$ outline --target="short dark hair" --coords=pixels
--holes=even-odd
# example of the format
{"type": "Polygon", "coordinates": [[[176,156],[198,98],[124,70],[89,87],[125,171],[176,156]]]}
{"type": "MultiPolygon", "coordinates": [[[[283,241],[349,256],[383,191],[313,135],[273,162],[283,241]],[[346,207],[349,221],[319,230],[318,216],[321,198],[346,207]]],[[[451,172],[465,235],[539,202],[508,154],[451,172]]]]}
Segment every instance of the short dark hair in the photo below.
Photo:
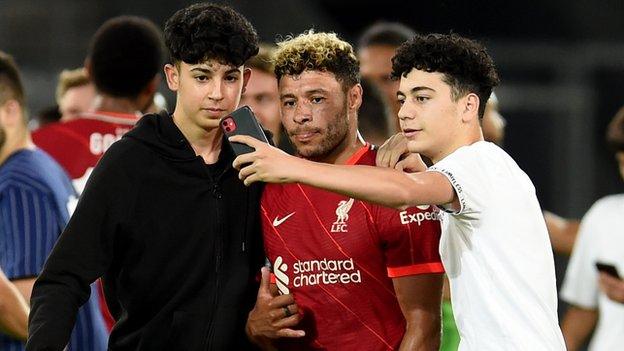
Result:
{"type": "Polygon", "coordinates": [[[121,16],[106,21],[97,31],[93,37],[88,55],[91,65],[90,73],[97,90],[103,93],[117,97],[134,98],[142,91],[161,69],[163,61],[163,45],[161,32],[155,24],[147,19],[133,16],[121,16]]]}
{"type": "Polygon", "coordinates": [[[362,79],[360,84],[363,90],[362,99],[362,103],[358,112],[358,129],[363,135],[365,140],[372,137],[378,137],[385,140],[391,136],[391,122],[393,122],[391,108],[382,92],[370,81],[366,79],[362,79]]]}
{"type": "Polygon", "coordinates": [[[14,99],[23,107],[25,106],[25,97],[24,90],[20,74],[17,66],[12,56],[0,50],[0,104],[3,104],[9,100],[14,99]]]}
{"type": "Polygon", "coordinates": [[[278,43],[278,48],[274,55],[275,65],[275,75],[279,81],[283,75],[298,75],[307,70],[315,70],[333,73],[342,86],[344,90],[352,87],[360,82],[359,62],[350,43],[340,39],[335,33],[315,33],[312,29],[294,37],[289,37],[278,43]]]}
{"type": "Polygon", "coordinates": [[[189,64],[195,64],[209,59],[213,59],[235,66],[243,65],[248,59],[258,53],[258,36],[252,25],[245,17],[228,6],[208,3],[197,3],[176,12],[165,24],[165,42],[169,50],[171,64],[182,61],[189,64]]]}
{"type": "Polygon", "coordinates": [[[415,31],[402,23],[394,22],[378,22],[369,27],[363,32],[358,41],[358,50],[374,45],[398,47],[403,43],[416,35],[415,31]]]}
{"type": "Polygon", "coordinates": [[[624,152],[624,107],[622,107],[616,114],[609,124],[607,128],[606,136],[606,140],[609,147],[615,152],[624,152]]]}
{"type": "Polygon", "coordinates": [[[500,82],[492,59],[486,51],[485,47],[477,42],[460,36],[456,34],[429,34],[427,35],[418,35],[400,46],[392,60],[393,67],[392,78],[397,79],[408,74],[413,69],[429,72],[436,72],[444,74],[444,81],[451,86],[452,98],[456,100],[471,92],[478,95],[480,102],[478,114],[482,119],[488,99],[494,87],[500,82]]]}

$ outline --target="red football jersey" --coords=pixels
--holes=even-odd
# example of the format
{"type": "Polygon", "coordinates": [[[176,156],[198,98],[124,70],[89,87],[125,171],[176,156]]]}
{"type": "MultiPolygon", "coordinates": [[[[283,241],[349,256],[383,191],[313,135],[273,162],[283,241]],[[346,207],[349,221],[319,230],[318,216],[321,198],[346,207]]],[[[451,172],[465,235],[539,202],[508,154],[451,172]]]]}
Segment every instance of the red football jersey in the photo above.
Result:
{"type": "Polygon", "coordinates": [[[98,111],[91,113],[84,113],[77,119],[66,122],[60,122],[47,125],[33,132],[32,137],[35,144],[53,157],[68,173],[72,179],[76,190],[81,193],[88,177],[100,158],[112,143],[120,139],[126,132],[130,130],[139,119],[138,115],[98,111]]]}
{"type": "MultiPolygon", "coordinates": [[[[126,132],[130,130],[139,119],[139,115],[99,111],[82,114],[78,119],[65,122],[52,123],[34,131],[32,137],[34,143],[54,158],[68,173],[78,194],[82,193],[91,172],[103,154],[113,143],[121,138],[126,132]]],[[[100,306],[107,326],[110,331],[115,323],[107,308],[101,284],[98,280],[98,287],[100,291],[100,306]]]]}
{"type": "MultiPolygon", "coordinates": [[[[398,349],[405,330],[405,321],[396,298],[391,278],[428,273],[440,273],[444,272],[438,250],[440,234],[439,210],[433,206],[423,206],[402,211],[375,205],[323,190],[299,184],[267,184],[262,199],[262,221],[266,254],[273,267],[273,278],[281,293],[292,293],[298,305],[304,312],[304,318],[299,327],[307,331],[304,339],[284,339],[280,341],[279,349],[304,350],[385,350],[398,349]]],[[[351,157],[347,164],[374,165],[376,152],[368,144],[351,157]]]]}

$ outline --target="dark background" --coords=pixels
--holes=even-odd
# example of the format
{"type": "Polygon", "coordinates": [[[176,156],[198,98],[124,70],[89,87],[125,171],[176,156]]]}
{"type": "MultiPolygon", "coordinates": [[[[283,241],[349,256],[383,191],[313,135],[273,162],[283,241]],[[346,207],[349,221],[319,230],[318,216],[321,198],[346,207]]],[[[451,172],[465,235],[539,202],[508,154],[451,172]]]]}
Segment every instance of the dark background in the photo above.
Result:
{"type": "MultiPolygon", "coordinates": [[[[508,121],[505,147],[534,181],[543,207],[565,216],[580,217],[594,201],[605,195],[622,191],[622,185],[613,156],[604,145],[605,127],[620,106],[624,105],[624,0],[578,1],[561,0],[541,1],[374,1],[284,0],[268,1],[240,0],[227,2],[245,15],[256,27],[263,40],[272,41],[279,37],[312,28],[322,31],[335,31],[345,39],[354,42],[365,27],[379,20],[401,21],[421,32],[453,32],[479,39],[485,44],[496,61],[503,84],[497,89],[502,113],[508,121]]],[[[0,0],[0,49],[13,54],[23,70],[31,111],[37,111],[53,103],[57,75],[63,68],[74,68],[82,65],[90,37],[101,23],[111,17],[123,14],[143,15],[162,27],[167,18],[191,1],[137,1],[119,0],[97,1],[70,1],[0,0]]],[[[168,98],[170,107],[175,103],[164,84],[161,90],[168,98]]],[[[558,270],[560,275],[564,262],[558,258],[558,270]]]]}

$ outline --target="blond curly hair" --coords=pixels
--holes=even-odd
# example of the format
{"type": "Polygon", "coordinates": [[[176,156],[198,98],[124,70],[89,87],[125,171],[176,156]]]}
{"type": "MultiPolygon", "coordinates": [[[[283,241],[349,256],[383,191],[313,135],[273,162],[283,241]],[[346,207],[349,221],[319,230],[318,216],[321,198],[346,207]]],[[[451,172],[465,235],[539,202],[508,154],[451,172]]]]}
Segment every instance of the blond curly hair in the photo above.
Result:
{"type": "Polygon", "coordinates": [[[334,74],[337,80],[341,82],[346,89],[360,82],[359,67],[359,62],[351,45],[347,42],[342,40],[334,33],[315,33],[312,29],[295,37],[289,36],[283,41],[277,43],[278,47],[274,55],[275,74],[278,80],[285,75],[298,75],[307,70],[330,72],[334,74]]]}

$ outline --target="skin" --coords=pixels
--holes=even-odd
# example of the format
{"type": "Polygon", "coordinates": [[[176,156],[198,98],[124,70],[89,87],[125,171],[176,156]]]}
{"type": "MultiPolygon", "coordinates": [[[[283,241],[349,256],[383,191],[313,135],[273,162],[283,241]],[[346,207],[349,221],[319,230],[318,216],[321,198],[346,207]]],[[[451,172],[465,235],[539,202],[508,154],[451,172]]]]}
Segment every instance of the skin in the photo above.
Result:
{"type": "Polygon", "coordinates": [[[67,90],[58,102],[59,106],[59,110],[61,113],[61,121],[69,121],[78,118],[81,114],[90,110],[94,102],[96,95],[96,91],[92,82],[84,85],[73,87],[67,90]]]}
{"type": "MultiPolygon", "coordinates": [[[[20,150],[34,148],[25,120],[23,107],[15,99],[9,99],[3,103],[0,107],[0,165],[2,165],[10,155],[20,150]]],[[[13,301],[30,301],[30,297],[36,277],[34,278],[21,279],[12,281],[12,285],[8,288],[3,289],[5,295],[13,301]],[[19,292],[20,296],[15,296],[14,292],[19,292]]],[[[28,313],[28,309],[19,304],[13,304],[9,307],[5,306],[2,308],[13,315],[6,317],[12,320],[9,326],[15,336],[24,337],[24,332],[14,329],[19,328],[24,319],[24,313],[28,313]]],[[[3,273],[0,280],[7,280],[3,273]]]]}
{"type": "Polygon", "coordinates": [[[222,134],[219,124],[220,119],[235,110],[238,106],[241,95],[251,75],[250,69],[221,63],[212,59],[195,64],[190,64],[183,62],[179,62],[173,65],[168,63],[165,67],[165,74],[169,88],[177,94],[176,106],[173,115],[174,122],[189,142],[197,155],[201,156],[208,165],[217,162],[221,148],[222,134]]]}
{"type": "MultiPolygon", "coordinates": [[[[400,106],[397,100],[396,93],[400,82],[390,79],[390,75],[392,71],[392,65],[391,58],[395,55],[396,47],[388,45],[372,45],[359,49],[360,70],[362,78],[368,79],[382,91],[387,101],[392,107],[393,112],[392,116],[397,116],[400,106]]],[[[393,133],[401,130],[397,120],[392,124],[396,128],[393,133]]]]}
{"type": "Polygon", "coordinates": [[[23,297],[15,287],[6,277],[3,271],[0,269],[0,333],[4,333],[12,337],[22,340],[26,340],[28,333],[28,317],[29,309],[28,305],[23,297]]]}
{"type": "Polygon", "coordinates": [[[279,143],[280,132],[282,128],[280,120],[280,106],[278,85],[274,75],[257,69],[251,69],[252,74],[246,89],[241,98],[240,105],[246,105],[250,107],[264,128],[268,129],[273,134],[275,144],[278,145],[279,143]]]}
{"type": "MultiPolygon", "coordinates": [[[[301,157],[329,164],[343,164],[359,149],[364,145],[357,132],[357,111],[361,104],[362,90],[358,83],[345,92],[342,85],[331,72],[306,71],[296,76],[288,75],[281,78],[279,83],[282,118],[283,125],[301,157]]],[[[425,274],[392,279],[399,304],[407,322],[407,326],[400,350],[438,350],[440,335],[440,303],[442,284],[442,274],[425,274]]],[[[247,327],[251,336],[263,340],[257,344],[268,345],[270,339],[282,336],[291,337],[304,336],[303,332],[291,329],[300,318],[287,317],[284,311],[277,308],[291,302],[287,295],[267,298],[269,289],[261,288],[255,310],[250,313],[247,327]]]]}
{"type": "MultiPolygon", "coordinates": [[[[443,205],[455,209],[459,207],[456,194],[446,177],[436,172],[425,172],[406,174],[396,170],[362,166],[348,167],[310,162],[290,156],[267,145],[263,145],[243,136],[237,136],[230,140],[248,144],[255,148],[255,152],[238,157],[234,162],[235,168],[248,163],[246,167],[240,170],[239,176],[247,185],[256,181],[273,182],[277,183],[298,182],[336,192],[352,197],[400,209],[418,205],[430,204],[443,205]]],[[[407,146],[410,152],[419,153],[431,159],[435,163],[462,146],[472,144],[483,139],[478,118],[479,97],[472,92],[453,100],[450,86],[443,80],[444,76],[436,72],[427,72],[414,69],[401,78],[398,98],[402,105],[399,115],[403,132],[408,141],[407,146]]]]}

